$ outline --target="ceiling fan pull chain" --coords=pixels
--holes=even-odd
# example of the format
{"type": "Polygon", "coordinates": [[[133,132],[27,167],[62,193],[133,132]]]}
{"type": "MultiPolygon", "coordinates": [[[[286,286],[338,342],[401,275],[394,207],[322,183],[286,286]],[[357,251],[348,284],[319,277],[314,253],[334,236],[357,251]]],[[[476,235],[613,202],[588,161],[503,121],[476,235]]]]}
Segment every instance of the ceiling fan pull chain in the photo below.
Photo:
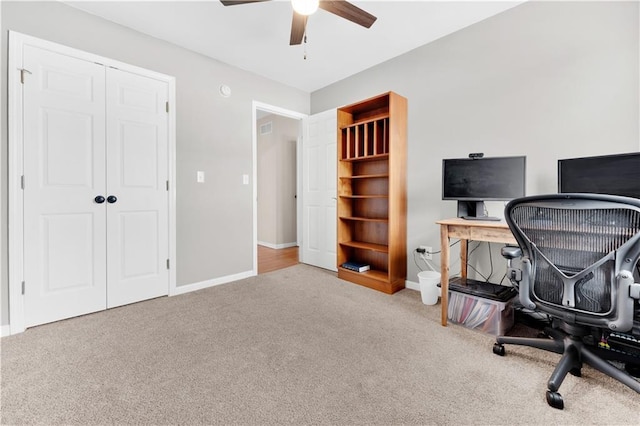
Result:
{"type": "Polygon", "coordinates": [[[306,32],[305,30],[304,41],[304,60],[308,59],[307,58],[307,37],[306,32]]]}

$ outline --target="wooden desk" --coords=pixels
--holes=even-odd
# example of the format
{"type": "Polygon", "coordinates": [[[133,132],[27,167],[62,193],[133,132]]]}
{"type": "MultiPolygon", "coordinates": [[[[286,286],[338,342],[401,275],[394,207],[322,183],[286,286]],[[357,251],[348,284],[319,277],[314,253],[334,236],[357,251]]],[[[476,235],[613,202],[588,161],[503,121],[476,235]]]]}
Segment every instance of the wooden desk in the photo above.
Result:
{"type": "Polygon", "coordinates": [[[443,326],[447,325],[449,275],[450,252],[449,237],[460,238],[461,275],[463,279],[467,277],[468,245],[468,240],[516,244],[517,243],[508,226],[504,221],[488,221],[468,220],[460,218],[451,218],[435,222],[440,225],[441,245],[441,322],[443,326]]]}

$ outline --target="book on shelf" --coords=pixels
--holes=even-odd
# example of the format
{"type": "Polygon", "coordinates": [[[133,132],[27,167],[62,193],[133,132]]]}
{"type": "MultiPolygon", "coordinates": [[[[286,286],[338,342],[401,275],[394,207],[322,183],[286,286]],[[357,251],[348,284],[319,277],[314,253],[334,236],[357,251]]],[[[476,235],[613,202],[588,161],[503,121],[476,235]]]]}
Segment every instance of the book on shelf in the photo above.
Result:
{"type": "Polygon", "coordinates": [[[370,265],[365,263],[349,261],[344,263],[341,266],[346,269],[357,272],[364,272],[370,270],[370,265]]]}

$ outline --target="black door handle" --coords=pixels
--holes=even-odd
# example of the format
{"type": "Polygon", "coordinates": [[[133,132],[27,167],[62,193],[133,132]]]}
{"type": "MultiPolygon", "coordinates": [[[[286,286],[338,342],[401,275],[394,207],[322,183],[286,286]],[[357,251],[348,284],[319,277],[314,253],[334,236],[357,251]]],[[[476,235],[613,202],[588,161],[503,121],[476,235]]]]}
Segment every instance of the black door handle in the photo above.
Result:
{"type": "Polygon", "coordinates": [[[100,204],[104,203],[106,197],[99,195],[95,197],[94,200],[96,203],[100,204]]]}
{"type": "Polygon", "coordinates": [[[109,196],[108,196],[106,200],[107,200],[108,203],[115,203],[117,201],[117,197],[112,195],[111,195],[109,196]]]}

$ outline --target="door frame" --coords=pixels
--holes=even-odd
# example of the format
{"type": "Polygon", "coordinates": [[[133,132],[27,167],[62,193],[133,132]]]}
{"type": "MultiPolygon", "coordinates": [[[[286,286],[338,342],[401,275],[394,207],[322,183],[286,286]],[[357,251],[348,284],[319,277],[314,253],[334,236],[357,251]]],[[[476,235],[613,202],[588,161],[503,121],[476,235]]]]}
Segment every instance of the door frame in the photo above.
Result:
{"type": "Polygon", "coordinates": [[[302,204],[301,187],[301,146],[303,142],[303,121],[308,115],[306,114],[253,100],[252,103],[252,146],[253,204],[253,255],[253,275],[258,275],[258,256],[257,252],[258,238],[257,185],[257,126],[257,110],[261,110],[282,116],[298,120],[299,122],[299,130],[296,147],[296,183],[297,193],[296,208],[298,213],[296,217],[297,224],[296,229],[297,244],[300,245],[301,235],[301,217],[300,213],[302,204]]]}
{"type": "Polygon", "coordinates": [[[23,100],[21,94],[21,81],[22,57],[24,46],[28,45],[84,60],[97,63],[158,80],[168,84],[168,100],[169,104],[168,121],[168,174],[169,186],[168,190],[169,236],[169,279],[168,296],[176,294],[176,168],[176,110],[175,77],[166,75],[66,46],[13,31],[9,31],[8,68],[8,157],[8,216],[9,230],[8,234],[9,320],[10,334],[16,334],[25,331],[25,315],[23,289],[23,268],[24,264],[23,253],[24,244],[23,225],[23,194],[21,186],[23,171],[23,100]]]}

